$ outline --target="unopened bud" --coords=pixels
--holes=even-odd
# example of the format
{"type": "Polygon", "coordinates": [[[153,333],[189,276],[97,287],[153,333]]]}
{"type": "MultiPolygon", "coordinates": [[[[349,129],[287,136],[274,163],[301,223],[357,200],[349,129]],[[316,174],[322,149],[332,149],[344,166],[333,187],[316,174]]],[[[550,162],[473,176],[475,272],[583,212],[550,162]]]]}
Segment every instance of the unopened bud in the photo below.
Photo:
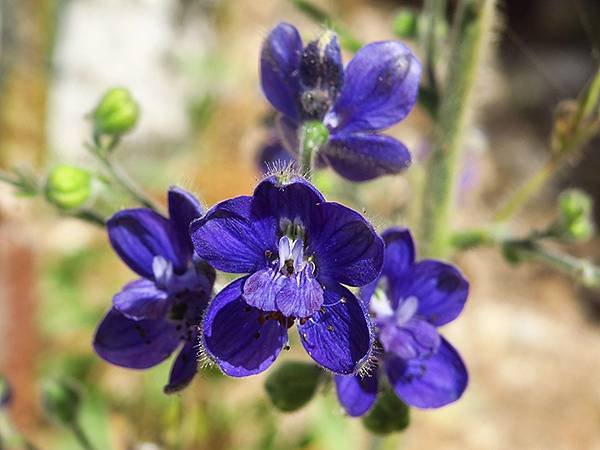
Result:
{"type": "Polygon", "coordinates": [[[594,232],[594,228],[592,216],[593,202],[590,196],[586,193],[577,189],[570,189],[563,192],[559,198],[558,204],[559,210],[559,226],[561,234],[567,239],[576,240],[586,240],[590,238],[594,232]]]}
{"type": "Polygon", "coordinates": [[[100,135],[102,134],[115,136],[119,136],[128,132],[135,126],[139,116],[139,108],[137,103],[132,97],[128,89],[122,88],[113,88],[104,94],[92,115],[96,134],[100,135]]]}
{"type": "Polygon", "coordinates": [[[92,175],[87,171],[77,167],[66,165],[58,165],[50,173],[47,180],[45,188],[45,193],[47,200],[60,208],[65,210],[78,208],[84,205],[91,195],[92,189],[92,175]]]}

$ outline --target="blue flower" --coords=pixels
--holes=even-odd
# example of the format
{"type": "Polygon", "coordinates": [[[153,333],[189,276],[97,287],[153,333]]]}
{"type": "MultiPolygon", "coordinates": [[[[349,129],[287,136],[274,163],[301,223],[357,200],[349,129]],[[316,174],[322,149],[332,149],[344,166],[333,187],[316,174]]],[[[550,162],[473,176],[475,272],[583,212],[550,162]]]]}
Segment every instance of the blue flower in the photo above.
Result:
{"type": "Polygon", "coordinates": [[[349,374],[357,372],[370,356],[372,345],[372,332],[366,309],[356,297],[343,285],[362,286],[372,282],[379,274],[383,261],[383,241],[360,214],[340,204],[326,201],[320,192],[305,180],[295,175],[281,172],[276,176],[271,176],[259,183],[252,196],[241,196],[217,204],[200,219],[192,223],[191,236],[197,254],[217,269],[231,273],[247,274],[228,285],[211,302],[202,323],[201,342],[205,353],[228,375],[238,377],[256,374],[268,368],[288,341],[287,329],[297,322],[302,344],[317,363],[335,373],[349,374]]]}
{"type": "Polygon", "coordinates": [[[377,339],[384,351],[378,362],[379,367],[368,376],[339,376],[335,378],[338,397],[346,412],[353,417],[365,414],[373,404],[377,395],[379,374],[378,369],[384,372],[391,386],[399,398],[409,405],[421,408],[433,408],[442,406],[457,400],[467,387],[468,376],[465,366],[456,350],[438,333],[437,328],[455,319],[462,310],[468,295],[468,283],[454,266],[433,260],[415,261],[415,249],[410,233],[407,229],[392,228],[382,234],[386,245],[383,270],[379,279],[362,289],[361,296],[369,305],[376,329],[377,339]]]}
{"type": "Polygon", "coordinates": [[[329,165],[342,176],[353,181],[364,181],[388,174],[395,174],[409,166],[411,157],[405,146],[394,138],[377,133],[403,120],[415,106],[421,71],[420,64],[409,48],[397,41],[385,41],[368,44],[358,51],[344,70],[336,35],[328,31],[320,38],[304,46],[296,28],[286,23],[281,23],[271,31],[262,48],[261,57],[261,83],[265,96],[281,114],[279,125],[284,142],[291,152],[298,153],[298,129],[304,121],[319,120],[329,129],[329,142],[319,152],[317,163],[329,165]]]}
{"type": "Polygon", "coordinates": [[[192,195],[178,188],[170,188],[168,195],[169,219],[147,208],[129,209],[118,212],[107,223],[108,234],[113,247],[122,260],[141,277],[125,286],[113,299],[113,305],[98,327],[94,340],[94,347],[99,356],[109,362],[119,366],[137,369],[147,369],[160,363],[181,347],[180,351],[174,363],[165,392],[172,392],[182,389],[190,382],[197,370],[197,329],[212,292],[215,275],[214,269],[194,254],[188,230],[191,222],[202,215],[202,207],[192,195]]]}

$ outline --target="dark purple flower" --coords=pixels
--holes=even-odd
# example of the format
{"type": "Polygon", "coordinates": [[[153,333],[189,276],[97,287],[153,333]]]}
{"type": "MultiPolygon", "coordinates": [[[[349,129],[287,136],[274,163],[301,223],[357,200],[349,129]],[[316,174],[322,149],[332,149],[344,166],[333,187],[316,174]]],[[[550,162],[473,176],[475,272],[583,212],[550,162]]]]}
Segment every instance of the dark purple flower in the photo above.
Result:
{"type": "Polygon", "coordinates": [[[361,294],[363,301],[367,302],[376,328],[377,339],[384,352],[378,360],[378,367],[368,376],[337,376],[335,380],[339,401],[350,416],[359,416],[364,414],[372,407],[377,395],[379,372],[383,371],[397,396],[407,404],[421,408],[433,408],[442,406],[457,400],[467,387],[468,376],[464,363],[455,349],[438,333],[437,328],[455,319],[462,310],[468,295],[468,283],[454,266],[433,260],[415,261],[415,251],[412,238],[408,229],[392,228],[382,234],[386,245],[383,269],[379,279],[362,289],[361,294]]]}
{"type": "Polygon", "coordinates": [[[372,334],[366,308],[344,285],[362,286],[374,280],[379,274],[383,261],[383,241],[360,214],[337,203],[327,202],[319,191],[300,176],[282,172],[264,180],[256,187],[253,196],[243,196],[220,202],[191,225],[191,234],[196,252],[215,268],[226,272],[248,274],[230,284],[216,296],[209,306],[203,322],[201,340],[205,353],[228,375],[239,377],[258,373],[269,367],[287,342],[287,329],[297,322],[303,346],[316,362],[335,373],[350,374],[359,370],[371,354],[372,334]]]}
{"type": "Polygon", "coordinates": [[[304,46],[298,31],[291,24],[281,23],[268,35],[261,52],[261,84],[266,97],[281,114],[279,125],[285,145],[293,152],[298,153],[298,129],[304,121],[321,121],[329,131],[329,142],[320,150],[318,162],[329,165],[342,176],[353,181],[366,181],[382,175],[397,173],[410,165],[410,154],[404,145],[395,139],[378,132],[399,122],[409,114],[416,102],[421,71],[420,64],[409,48],[397,41],[376,42],[363,46],[344,69],[336,35],[329,32],[304,46]]]}
{"type": "Polygon", "coordinates": [[[165,392],[172,392],[182,389],[190,382],[197,370],[197,332],[200,321],[211,294],[215,276],[215,270],[195,255],[189,235],[189,224],[202,215],[202,208],[196,199],[186,191],[172,186],[168,194],[169,219],[147,208],[123,210],[115,214],[107,223],[108,234],[113,248],[125,263],[141,277],[125,286],[113,299],[113,305],[98,327],[94,340],[94,349],[104,360],[119,366],[137,369],[150,368],[160,363],[181,347],[179,354],[175,360],[165,392]]]}
{"type": "Polygon", "coordinates": [[[4,409],[9,407],[12,401],[13,395],[13,391],[11,386],[6,377],[0,374],[0,410],[4,409]]]}

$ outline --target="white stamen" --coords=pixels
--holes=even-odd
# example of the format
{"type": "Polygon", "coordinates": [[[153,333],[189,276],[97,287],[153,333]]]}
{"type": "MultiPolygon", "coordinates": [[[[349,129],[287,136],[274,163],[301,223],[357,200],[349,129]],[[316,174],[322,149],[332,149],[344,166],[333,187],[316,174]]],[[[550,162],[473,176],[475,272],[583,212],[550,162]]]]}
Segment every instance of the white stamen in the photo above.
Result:
{"type": "Polygon", "coordinates": [[[398,326],[400,326],[408,322],[415,314],[418,308],[419,301],[415,296],[411,296],[401,301],[400,302],[395,314],[396,316],[396,322],[398,326]]]}

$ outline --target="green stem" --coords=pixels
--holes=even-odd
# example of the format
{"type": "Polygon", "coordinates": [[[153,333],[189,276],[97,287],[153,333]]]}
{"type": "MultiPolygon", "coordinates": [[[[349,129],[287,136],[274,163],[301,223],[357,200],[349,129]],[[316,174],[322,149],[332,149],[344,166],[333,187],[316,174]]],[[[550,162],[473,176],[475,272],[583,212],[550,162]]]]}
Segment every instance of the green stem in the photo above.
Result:
{"type": "Polygon", "coordinates": [[[152,200],[119,169],[111,160],[109,156],[110,149],[115,145],[114,141],[110,144],[108,150],[95,145],[88,145],[88,148],[91,152],[98,160],[116,183],[134,200],[146,207],[156,211],[160,209],[153,200],[152,200]]]}
{"type": "Polygon", "coordinates": [[[74,421],[69,427],[70,430],[73,434],[78,443],[82,449],[87,450],[94,450],[94,448],[90,441],[78,423],[78,422],[74,421]]]}
{"type": "Polygon", "coordinates": [[[428,163],[428,171],[427,175],[429,182],[426,187],[422,210],[422,244],[425,257],[445,257],[449,250],[450,214],[454,204],[456,179],[461,150],[463,145],[462,138],[465,127],[468,108],[472,94],[475,77],[481,58],[484,39],[491,30],[496,0],[463,0],[458,7],[455,26],[456,34],[449,60],[448,78],[445,91],[442,95],[439,108],[438,123],[432,146],[432,153],[428,163]]]}
{"type": "Polygon", "coordinates": [[[559,157],[552,157],[528,180],[511,196],[494,216],[494,222],[498,223],[507,221],[523,208],[536,193],[545,185],[548,180],[555,172],[560,165],[559,157]]]}
{"type": "Polygon", "coordinates": [[[362,42],[357,39],[344,27],[333,20],[330,15],[311,2],[306,0],[290,0],[293,5],[300,11],[308,17],[315,21],[336,32],[340,39],[340,43],[342,47],[353,53],[357,51],[363,46],[362,42]]]}
{"type": "Polygon", "coordinates": [[[311,121],[303,124],[300,133],[299,146],[300,144],[299,159],[300,169],[303,175],[309,180],[312,176],[318,152],[322,146],[326,144],[329,138],[329,134],[327,129],[320,121],[311,121]]]}
{"type": "Polygon", "coordinates": [[[539,261],[557,269],[571,276],[586,286],[592,288],[596,288],[600,287],[600,268],[589,261],[556,251],[549,250],[543,246],[526,242],[517,242],[511,244],[511,251],[515,252],[518,257],[531,260],[539,261]]]}

